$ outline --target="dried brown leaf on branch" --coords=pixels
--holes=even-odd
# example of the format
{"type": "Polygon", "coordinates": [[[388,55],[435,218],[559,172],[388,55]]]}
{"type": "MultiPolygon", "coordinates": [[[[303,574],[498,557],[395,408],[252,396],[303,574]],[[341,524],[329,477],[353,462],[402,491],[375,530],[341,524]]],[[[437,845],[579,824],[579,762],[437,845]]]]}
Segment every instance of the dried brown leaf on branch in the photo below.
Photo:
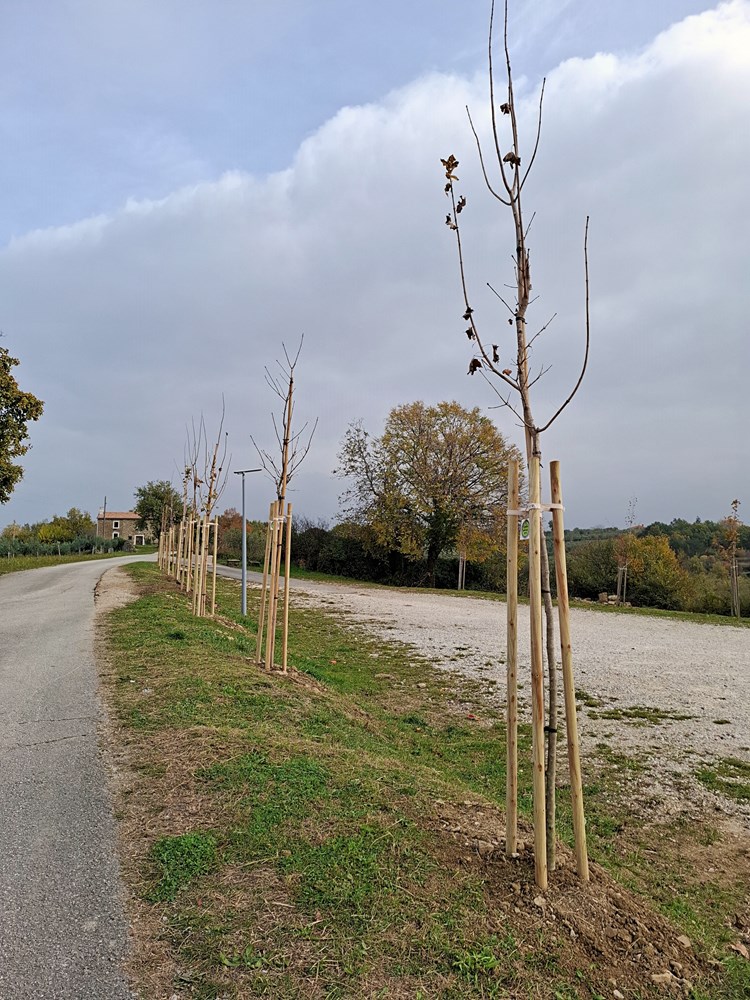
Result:
{"type": "Polygon", "coordinates": [[[446,159],[441,158],[441,162],[445,169],[448,182],[456,181],[459,179],[454,174],[455,169],[457,168],[459,164],[457,159],[452,154],[446,159]]]}

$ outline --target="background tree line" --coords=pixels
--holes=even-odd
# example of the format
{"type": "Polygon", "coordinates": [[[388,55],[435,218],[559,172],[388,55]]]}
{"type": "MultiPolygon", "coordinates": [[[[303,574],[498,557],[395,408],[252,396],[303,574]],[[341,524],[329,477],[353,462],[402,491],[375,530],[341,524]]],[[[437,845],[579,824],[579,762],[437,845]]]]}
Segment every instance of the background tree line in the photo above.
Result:
{"type": "MultiPolygon", "coordinates": [[[[465,588],[501,592],[506,590],[506,554],[507,464],[518,452],[479,409],[467,410],[454,401],[430,406],[417,402],[393,408],[380,436],[372,435],[359,423],[351,424],[342,442],[337,473],[348,483],[341,499],[342,519],[333,526],[295,516],[292,537],[292,564],[305,570],[394,585],[456,588],[460,556],[466,556],[465,588]]],[[[591,599],[616,591],[619,566],[628,561],[627,601],[637,606],[722,614],[730,614],[729,561],[731,529],[736,529],[736,548],[741,569],[740,592],[742,614],[750,614],[750,528],[728,518],[720,522],[681,519],[628,528],[575,528],[566,532],[570,592],[573,597],[591,599]]],[[[239,560],[241,554],[242,516],[232,508],[219,518],[219,550],[223,560],[239,560]]],[[[266,524],[252,521],[248,528],[248,559],[251,564],[263,563],[266,524]]],[[[527,567],[523,551],[520,566],[521,586],[525,586],[527,567]]]]}
{"type": "MultiPolygon", "coordinates": [[[[708,538],[705,550],[688,555],[680,543],[686,522],[674,521],[670,526],[656,522],[632,532],[628,601],[635,606],[727,615],[731,612],[726,559],[721,550],[723,523],[699,520],[696,524],[707,526],[708,538]],[[673,525],[682,526],[682,531],[656,535],[658,529],[671,529],[673,525]]],[[[431,575],[426,558],[410,558],[397,549],[381,544],[374,529],[345,520],[330,527],[326,522],[297,517],[293,524],[292,563],[303,570],[398,586],[425,586],[431,575]]],[[[601,592],[615,593],[618,562],[617,541],[627,534],[618,528],[608,528],[604,538],[600,528],[567,531],[569,585],[575,598],[596,600],[601,592]]],[[[493,552],[481,561],[467,561],[466,589],[504,593],[506,585],[505,549],[504,538],[493,552]]],[[[241,553],[241,516],[231,509],[220,517],[219,545],[222,558],[239,560],[241,553]]],[[[434,587],[456,589],[459,555],[456,548],[443,550],[435,564],[434,587]]],[[[745,568],[740,580],[742,615],[750,616],[750,528],[742,526],[742,555],[745,568]]],[[[248,522],[248,563],[262,565],[266,525],[261,522],[248,522]]],[[[522,586],[526,578],[526,557],[522,552],[520,569],[522,586]]]]}
{"type": "MultiPolygon", "coordinates": [[[[716,522],[699,518],[692,522],[681,519],[635,527],[628,532],[615,528],[576,529],[567,533],[569,583],[575,597],[595,599],[601,591],[613,592],[618,568],[626,553],[629,564],[628,600],[634,605],[717,614],[730,614],[729,566],[731,518],[716,522]]],[[[740,566],[740,604],[743,615],[750,615],[750,526],[737,524],[737,553],[740,566]]]]}
{"type": "MultiPolygon", "coordinates": [[[[14,522],[6,526],[0,534],[0,556],[68,554],[89,551],[95,546],[101,547],[104,543],[103,539],[96,537],[96,524],[89,514],[76,508],[72,508],[64,515],[55,515],[49,520],[33,523],[19,524],[14,522]]],[[[114,550],[127,549],[126,539],[119,538],[106,541],[106,547],[114,550]]]]}

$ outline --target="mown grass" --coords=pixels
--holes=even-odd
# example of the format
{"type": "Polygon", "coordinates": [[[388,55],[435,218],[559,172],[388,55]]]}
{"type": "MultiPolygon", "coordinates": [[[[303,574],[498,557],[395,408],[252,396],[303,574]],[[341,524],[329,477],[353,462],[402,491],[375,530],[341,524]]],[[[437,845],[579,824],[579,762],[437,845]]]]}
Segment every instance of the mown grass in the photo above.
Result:
{"type": "MultiPolygon", "coordinates": [[[[479,703],[467,710],[467,694],[406,647],[376,639],[317,610],[292,609],[290,676],[266,675],[254,666],[254,629],[242,627],[237,584],[219,581],[219,621],[192,618],[183,597],[147,563],[127,568],[144,590],[138,602],[113,612],[108,630],[113,662],[107,688],[145,786],[121,805],[138,837],[146,816],[149,829],[133,879],[147,907],[156,907],[174,959],[173,991],[189,997],[444,997],[590,998],[612,994],[606,967],[544,929],[530,916],[514,917],[512,884],[520,879],[533,898],[533,863],[527,851],[515,865],[501,860],[479,864],[478,844],[501,839],[505,776],[503,724],[479,703]]],[[[604,747],[590,771],[585,791],[591,856],[656,904],[668,908],[667,879],[675,883],[679,862],[672,854],[654,881],[651,864],[637,865],[637,826],[619,792],[624,775],[635,781],[643,765],[604,747]]],[[[725,940],[707,922],[723,927],[723,918],[738,901],[723,887],[710,904],[686,874],[680,883],[689,912],[670,912],[676,925],[717,955],[725,940]]],[[[521,727],[520,805],[523,814],[530,814],[529,731],[521,727]]],[[[572,843],[569,799],[559,790],[559,820],[562,840],[572,843]]],[[[727,974],[709,987],[714,998],[733,998],[727,974]]],[[[140,975],[148,976],[146,954],[140,975]]]]}
{"type": "Polygon", "coordinates": [[[659,725],[664,721],[683,721],[695,718],[695,716],[671,710],[666,710],[653,706],[631,706],[605,709],[590,710],[588,714],[590,719],[600,719],[624,721],[629,722],[637,726],[654,725],[659,725]]]}
{"type": "Polygon", "coordinates": [[[143,556],[143,552],[139,549],[138,553],[110,552],[93,554],[85,553],[67,555],[23,556],[0,558],[0,576],[14,572],[80,562],[119,558],[125,555],[134,555],[143,556]]]}

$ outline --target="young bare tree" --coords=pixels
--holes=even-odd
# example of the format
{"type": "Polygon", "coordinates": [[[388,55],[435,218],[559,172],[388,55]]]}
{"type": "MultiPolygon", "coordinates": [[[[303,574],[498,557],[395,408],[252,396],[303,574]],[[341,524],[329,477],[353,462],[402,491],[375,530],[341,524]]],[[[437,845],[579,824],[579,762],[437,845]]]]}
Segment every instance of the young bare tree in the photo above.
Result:
{"type": "MultiPolygon", "coordinates": [[[[277,622],[282,553],[285,548],[286,564],[284,599],[284,626],[282,660],[282,669],[286,671],[291,525],[291,504],[286,503],[288,485],[309,451],[317,425],[317,418],[308,434],[308,422],[297,431],[293,431],[295,373],[304,341],[302,336],[297,351],[292,359],[282,341],[283,361],[277,361],[275,373],[265,368],[265,379],[272,391],[282,401],[282,412],[280,422],[272,412],[272,420],[279,452],[274,454],[260,447],[251,435],[251,440],[258,454],[263,468],[275,484],[276,496],[269,518],[269,540],[266,563],[269,568],[268,613],[265,665],[267,670],[273,668],[276,626],[277,622]]],[[[265,582],[267,574],[264,568],[264,585],[262,590],[258,632],[258,661],[261,653],[266,596],[265,582]]]]}
{"type": "Polygon", "coordinates": [[[225,405],[222,397],[222,412],[215,442],[210,444],[202,414],[197,427],[193,420],[188,436],[183,477],[183,497],[176,496],[176,505],[182,503],[183,516],[191,515],[187,532],[188,537],[183,544],[186,558],[185,588],[188,593],[192,592],[193,613],[201,617],[207,612],[207,583],[210,546],[213,540],[213,556],[212,563],[213,583],[211,605],[211,615],[215,610],[216,550],[217,526],[214,517],[215,508],[226,487],[229,470],[227,451],[228,434],[224,431],[225,405]],[[187,501],[188,487],[192,483],[192,506],[187,501]]]}
{"type": "Polygon", "coordinates": [[[629,501],[626,518],[626,531],[618,537],[615,543],[615,550],[618,564],[617,575],[616,595],[618,604],[625,604],[627,596],[627,587],[628,571],[632,545],[634,535],[633,531],[635,524],[635,514],[637,503],[637,497],[633,496],[629,501]]]}
{"type": "Polygon", "coordinates": [[[740,524],[739,513],[740,502],[737,498],[730,503],[732,513],[722,521],[726,540],[726,545],[722,547],[728,565],[730,585],[730,615],[741,619],[741,607],[739,585],[739,570],[737,554],[740,524]]]}
{"type": "MultiPolygon", "coordinates": [[[[471,302],[463,250],[460,220],[467,203],[466,197],[458,192],[457,159],[453,154],[441,161],[445,170],[445,192],[450,204],[445,224],[455,234],[461,283],[465,308],[463,319],[468,325],[464,332],[475,349],[469,365],[469,374],[480,373],[500,398],[501,404],[515,414],[524,430],[527,462],[530,474],[530,505],[539,505],[539,496],[532,495],[535,489],[532,460],[541,461],[541,435],[557,420],[576,394],[585,374],[589,352],[588,217],[584,228],[585,349],[580,373],[572,389],[551,415],[540,421],[535,416],[532,404],[532,388],[547,370],[542,365],[534,375],[531,371],[531,349],[548,327],[551,319],[529,337],[527,326],[527,313],[532,300],[531,262],[528,239],[532,217],[527,223],[522,201],[523,190],[535,161],[540,143],[545,80],[541,86],[535,135],[528,158],[521,145],[508,40],[508,2],[504,4],[503,42],[506,88],[501,100],[496,100],[493,49],[495,4],[492,0],[488,36],[489,97],[492,166],[484,150],[468,108],[467,112],[486,186],[491,196],[511,213],[515,240],[513,257],[515,301],[509,302],[490,286],[509,313],[508,323],[514,330],[513,362],[507,365],[501,358],[509,355],[480,324],[471,302]]],[[[541,587],[546,629],[546,652],[548,677],[546,799],[547,850],[549,867],[554,869],[555,790],[558,702],[555,633],[547,545],[541,540],[541,587]]]]}
{"type": "Polygon", "coordinates": [[[282,346],[284,361],[276,361],[276,373],[265,367],[265,381],[272,391],[282,402],[281,429],[274,413],[272,419],[279,454],[274,454],[260,447],[251,435],[251,439],[264,469],[274,482],[278,502],[284,504],[288,485],[309,451],[317,425],[317,418],[309,433],[307,421],[298,432],[292,432],[294,410],[294,376],[304,342],[302,335],[296,354],[291,358],[283,341],[282,346]]]}

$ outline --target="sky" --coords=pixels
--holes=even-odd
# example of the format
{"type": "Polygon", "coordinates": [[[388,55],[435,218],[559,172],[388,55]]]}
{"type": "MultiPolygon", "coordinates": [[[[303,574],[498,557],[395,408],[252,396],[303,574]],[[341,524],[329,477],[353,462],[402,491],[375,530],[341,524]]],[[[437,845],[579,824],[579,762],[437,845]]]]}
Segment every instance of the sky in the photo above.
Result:
{"type": "MultiPolygon", "coordinates": [[[[246,0],[8,0],[0,11],[0,199],[0,343],[22,362],[14,371],[21,387],[46,401],[13,499],[0,509],[0,524],[42,520],[72,508],[128,510],[136,487],[161,478],[179,483],[189,423],[202,416],[215,436],[224,398],[233,470],[258,465],[250,436],[269,450],[275,445],[271,413],[279,407],[263,376],[305,334],[296,379],[296,426],[319,420],[310,452],[290,485],[295,513],[335,521],[344,484],[333,473],[342,436],[355,419],[376,435],[392,407],[418,399],[431,403],[451,399],[489,414],[509,441],[522,444],[518,421],[481,377],[471,377],[455,242],[447,227],[442,158],[454,153],[467,206],[461,219],[470,296],[478,325],[507,358],[515,354],[504,308],[488,289],[512,282],[512,220],[484,187],[465,106],[487,143],[487,1],[293,0],[272,4],[246,0]]],[[[750,130],[750,0],[611,0],[511,0],[510,37],[522,148],[530,153],[542,77],[546,83],[540,152],[524,192],[535,301],[528,314],[531,334],[556,317],[534,346],[533,367],[550,369],[533,389],[537,423],[549,418],[577,379],[584,348],[583,234],[589,222],[591,350],[587,374],[577,397],[543,438],[544,459],[560,460],[568,527],[623,524],[634,496],[637,522],[723,518],[736,496],[750,513],[750,381],[748,249],[750,130]]],[[[265,516],[274,488],[260,474],[248,479],[248,515],[265,516]]],[[[231,475],[219,508],[240,505],[239,478],[231,475]]]]}

